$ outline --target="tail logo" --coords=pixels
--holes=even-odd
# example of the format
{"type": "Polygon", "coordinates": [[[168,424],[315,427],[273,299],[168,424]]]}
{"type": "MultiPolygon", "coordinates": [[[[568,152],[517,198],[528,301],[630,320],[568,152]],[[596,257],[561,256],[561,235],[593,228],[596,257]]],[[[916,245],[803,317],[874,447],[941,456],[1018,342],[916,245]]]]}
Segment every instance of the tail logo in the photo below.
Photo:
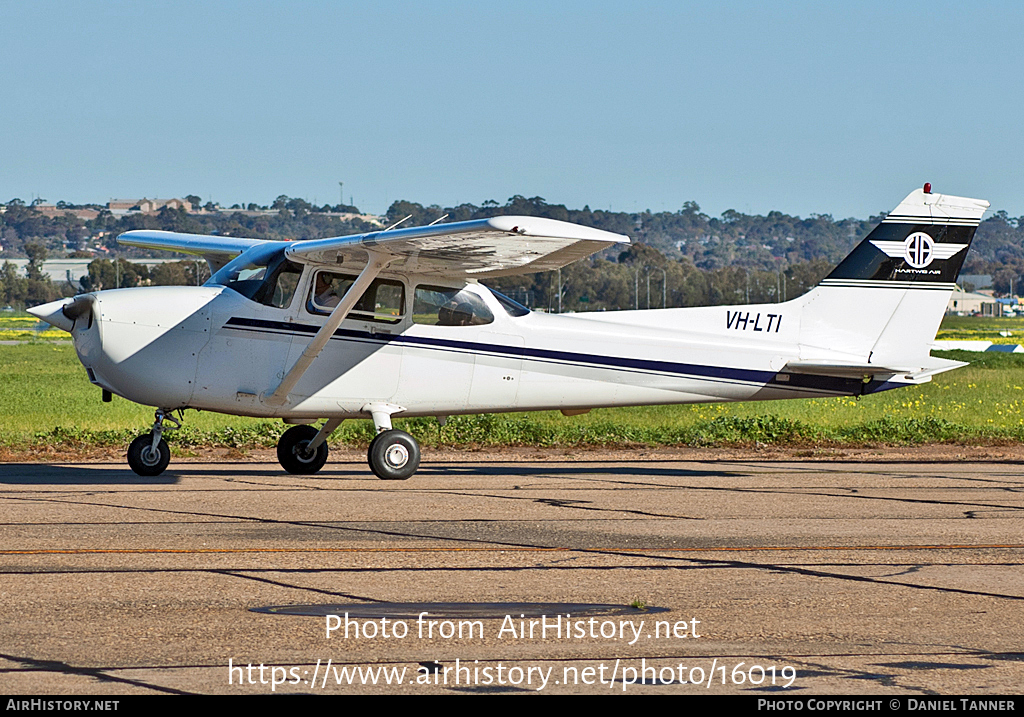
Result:
{"type": "Polygon", "coordinates": [[[936,243],[932,237],[924,232],[914,232],[903,241],[879,240],[870,240],[871,244],[891,258],[903,258],[909,266],[915,269],[923,269],[929,266],[935,259],[944,260],[949,259],[962,250],[967,248],[968,244],[950,243],[936,243]]]}
{"type": "Polygon", "coordinates": [[[925,268],[930,265],[934,257],[934,240],[927,233],[921,232],[916,232],[908,236],[904,243],[904,257],[906,261],[911,267],[920,269],[925,268]]]}

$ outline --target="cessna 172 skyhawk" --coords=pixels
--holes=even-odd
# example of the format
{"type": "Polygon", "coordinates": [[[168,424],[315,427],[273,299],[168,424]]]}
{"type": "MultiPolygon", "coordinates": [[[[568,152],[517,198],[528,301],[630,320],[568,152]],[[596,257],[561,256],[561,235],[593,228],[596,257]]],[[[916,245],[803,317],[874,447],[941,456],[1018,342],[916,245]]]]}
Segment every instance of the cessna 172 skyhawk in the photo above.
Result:
{"type": "Polygon", "coordinates": [[[971,240],[988,202],[932,193],[928,184],[912,193],[868,235],[832,273],[807,294],[785,303],[554,315],[533,312],[477,282],[489,277],[553,270],[629,238],[591,228],[535,217],[503,217],[308,241],[286,242],[134,230],[119,237],[120,244],[202,255],[214,275],[203,287],[150,287],[100,291],[35,307],[32,314],[70,333],[90,380],[109,394],[158,408],[152,429],[131,443],[127,457],[134,472],[148,477],[161,473],[169,463],[165,421],[181,426],[172,411],[192,408],[258,417],[278,417],[294,425],[281,437],[276,452],[285,471],[313,474],[327,462],[327,439],[345,418],[371,418],[378,432],[368,451],[369,466],[380,479],[407,479],[418,469],[420,448],[411,435],[392,428],[391,417],[557,409],[570,416],[597,407],[861,395],[922,382],[964,363],[932,357],[929,350],[971,240]]]}

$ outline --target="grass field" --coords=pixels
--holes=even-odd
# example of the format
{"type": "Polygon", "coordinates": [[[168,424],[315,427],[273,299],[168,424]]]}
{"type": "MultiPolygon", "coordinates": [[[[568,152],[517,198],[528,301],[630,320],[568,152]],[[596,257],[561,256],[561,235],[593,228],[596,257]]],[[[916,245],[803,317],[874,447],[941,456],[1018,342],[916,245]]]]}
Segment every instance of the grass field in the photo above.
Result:
{"type": "MultiPolygon", "coordinates": [[[[554,412],[453,417],[442,430],[434,419],[398,419],[395,425],[413,434],[425,445],[509,444],[514,445],[627,445],[872,444],[892,444],[1024,441],[1024,354],[948,352],[940,355],[971,362],[971,366],[937,376],[930,384],[863,397],[750,403],[607,409],[569,418],[554,412]]],[[[125,445],[152,423],[152,408],[137,406],[115,396],[112,403],[101,403],[99,389],[89,384],[70,344],[36,341],[0,347],[0,445],[24,448],[34,445],[125,445]]],[[[250,419],[189,410],[183,430],[169,434],[169,441],[185,446],[271,447],[287,426],[278,421],[250,419]]],[[[373,434],[370,421],[347,421],[331,441],[365,445],[373,434]]],[[[1024,331],[1024,319],[1015,324],[1024,331]]]]}
{"type": "Polygon", "coordinates": [[[16,340],[21,341],[57,340],[67,340],[71,337],[66,332],[55,328],[26,313],[20,312],[0,313],[0,341],[16,340]]]}
{"type": "Polygon", "coordinates": [[[940,340],[985,340],[1003,344],[1024,344],[1024,319],[1020,318],[969,317],[947,316],[943,321],[936,338],[940,340]]]}

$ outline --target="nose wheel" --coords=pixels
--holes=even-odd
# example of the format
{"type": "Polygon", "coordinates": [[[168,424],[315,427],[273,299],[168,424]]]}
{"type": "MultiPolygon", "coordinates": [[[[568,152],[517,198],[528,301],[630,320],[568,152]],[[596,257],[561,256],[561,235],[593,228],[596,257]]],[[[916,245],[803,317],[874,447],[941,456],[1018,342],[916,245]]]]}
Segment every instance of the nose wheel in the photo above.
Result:
{"type": "Polygon", "coordinates": [[[151,477],[161,474],[168,466],[170,459],[170,452],[167,442],[161,438],[154,442],[154,433],[146,433],[133,440],[127,451],[127,460],[131,468],[138,476],[151,477]]]}
{"type": "Polygon", "coordinates": [[[162,436],[165,430],[173,430],[181,427],[181,421],[173,416],[170,409],[157,409],[155,413],[155,421],[151,431],[134,439],[129,446],[127,453],[127,460],[130,467],[138,476],[151,477],[161,474],[168,466],[170,459],[170,451],[168,445],[162,436]],[[170,420],[173,426],[164,426],[164,420],[170,420]]]}
{"type": "Polygon", "coordinates": [[[383,431],[376,436],[371,443],[368,450],[368,463],[375,475],[384,480],[405,480],[412,476],[418,468],[420,460],[420,450],[417,442],[411,435],[399,430],[392,429],[383,431]]]}

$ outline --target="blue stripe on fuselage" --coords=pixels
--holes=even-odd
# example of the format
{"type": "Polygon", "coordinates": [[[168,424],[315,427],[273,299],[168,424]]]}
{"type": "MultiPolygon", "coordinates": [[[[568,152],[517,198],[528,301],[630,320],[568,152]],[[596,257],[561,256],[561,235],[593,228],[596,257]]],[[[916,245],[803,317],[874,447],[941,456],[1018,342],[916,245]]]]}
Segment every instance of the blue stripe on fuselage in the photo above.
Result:
{"type": "MultiPolygon", "coordinates": [[[[787,390],[810,390],[829,391],[849,395],[875,392],[901,386],[875,380],[865,385],[858,379],[800,374],[788,374],[789,381],[779,382],[777,372],[661,361],[512,346],[399,334],[375,333],[340,328],[333,333],[333,338],[385,344],[395,342],[426,348],[510,357],[543,362],[581,364],[625,370],[696,377],[725,382],[738,382],[787,390]]],[[[318,326],[295,323],[233,317],[223,326],[230,329],[312,336],[319,330],[318,326]]]]}

